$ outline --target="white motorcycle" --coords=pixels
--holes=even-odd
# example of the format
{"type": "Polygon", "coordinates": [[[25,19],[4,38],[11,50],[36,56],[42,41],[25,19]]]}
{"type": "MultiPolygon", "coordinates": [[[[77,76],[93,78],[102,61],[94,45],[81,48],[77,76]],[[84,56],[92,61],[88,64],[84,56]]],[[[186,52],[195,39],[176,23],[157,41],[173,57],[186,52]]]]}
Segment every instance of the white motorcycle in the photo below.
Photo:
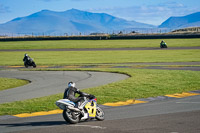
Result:
{"type": "Polygon", "coordinates": [[[61,99],[56,102],[56,104],[59,108],[63,110],[63,117],[65,120],[66,121],[72,124],[75,124],[82,120],[85,120],[96,119],[100,121],[103,121],[104,119],[104,112],[97,104],[97,99],[92,95],[84,93],[83,93],[79,96],[84,97],[84,101],[81,107],[77,108],[75,103],[71,101],[68,99],[61,99]]]}

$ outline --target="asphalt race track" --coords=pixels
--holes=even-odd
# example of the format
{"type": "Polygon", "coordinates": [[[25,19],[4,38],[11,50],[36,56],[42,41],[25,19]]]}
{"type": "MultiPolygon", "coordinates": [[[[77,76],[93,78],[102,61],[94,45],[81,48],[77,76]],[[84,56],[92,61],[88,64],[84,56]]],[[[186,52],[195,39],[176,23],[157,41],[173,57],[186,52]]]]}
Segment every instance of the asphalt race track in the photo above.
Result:
{"type": "Polygon", "coordinates": [[[177,50],[192,49],[200,49],[200,47],[198,46],[194,47],[169,47],[166,49],[162,49],[158,47],[147,47],[149,48],[143,47],[123,48],[75,48],[71,49],[73,48],[67,49],[69,48],[57,49],[13,49],[15,50],[11,49],[1,49],[0,51],[108,51],[123,50],[177,50]]]}
{"type": "Polygon", "coordinates": [[[68,82],[72,81],[76,83],[76,87],[80,89],[94,87],[114,82],[128,78],[128,77],[129,76],[115,73],[98,72],[94,72],[80,71],[79,72],[73,71],[20,71],[16,70],[12,71],[7,70],[4,70],[0,71],[0,77],[4,77],[20,79],[25,79],[30,81],[32,82],[24,86],[18,87],[13,89],[9,89],[1,91],[0,96],[0,103],[5,103],[15,101],[19,101],[33,98],[46,96],[54,94],[63,93],[65,89],[67,86],[68,82]]]}
{"type": "Polygon", "coordinates": [[[6,132],[35,133],[42,133],[46,132],[55,133],[79,133],[81,132],[86,133],[90,132],[101,133],[159,133],[198,133],[200,130],[199,123],[200,125],[200,96],[194,96],[181,99],[173,99],[161,101],[156,101],[144,104],[132,105],[128,106],[116,107],[103,107],[105,112],[106,116],[104,121],[96,121],[82,122],[78,124],[69,124],[64,121],[61,114],[42,116],[22,118],[9,118],[0,120],[0,133],[6,132]]]}

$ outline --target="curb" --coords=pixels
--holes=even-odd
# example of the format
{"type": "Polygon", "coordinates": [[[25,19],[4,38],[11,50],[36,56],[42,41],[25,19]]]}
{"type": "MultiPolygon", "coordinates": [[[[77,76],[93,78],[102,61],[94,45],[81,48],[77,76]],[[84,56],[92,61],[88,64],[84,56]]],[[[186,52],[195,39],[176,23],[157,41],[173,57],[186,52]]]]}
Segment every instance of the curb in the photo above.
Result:
{"type": "Polygon", "coordinates": [[[109,106],[122,106],[134,104],[149,103],[147,102],[162,100],[170,99],[179,98],[183,98],[193,96],[200,95],[200,90],[196,90],[198,91],[194,91],[186,92],[178,93],[162,96],[152,97],[139,99],[133,100],[135,99],[124,101],[112,103],[106,103],[102,105],[109,106]]]}

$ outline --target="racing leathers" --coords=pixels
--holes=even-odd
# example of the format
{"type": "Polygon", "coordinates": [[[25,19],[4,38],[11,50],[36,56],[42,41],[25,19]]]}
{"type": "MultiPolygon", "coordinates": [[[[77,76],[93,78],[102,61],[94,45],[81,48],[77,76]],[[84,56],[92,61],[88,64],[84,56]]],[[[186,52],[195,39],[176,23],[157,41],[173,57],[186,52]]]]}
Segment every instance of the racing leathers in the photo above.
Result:
{"type": "Polygon", "coordinates": [[[29,59],[30,61],[30,57],[26,55],[25,55],[23,59],[24,62],[28,61],[29,59]]]}
{"type": "Polygon", "coordinates": [[[79,101],[81,104],[84,100],[84,98],[82,97],[75,97],[76,93],[81,94],[82,92],[78,89],[75,87],[68,87],[67,89],[66,87],[64,94],[63,99],[69,99],[69,100],[74,102],[74,104],[75,102],[77,107],[79,106],[77,105],[79,101]]]}

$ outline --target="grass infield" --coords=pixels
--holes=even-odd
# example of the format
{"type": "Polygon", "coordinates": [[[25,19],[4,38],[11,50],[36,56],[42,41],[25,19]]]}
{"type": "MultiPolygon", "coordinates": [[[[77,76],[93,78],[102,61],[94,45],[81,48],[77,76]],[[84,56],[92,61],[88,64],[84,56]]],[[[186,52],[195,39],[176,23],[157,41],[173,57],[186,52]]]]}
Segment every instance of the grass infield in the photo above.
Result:
{"type": "MultiPolygon", "coordinates": [[[[76,48],[125,48],[144,47],[159,47],[160,43],[162,39],[134,39],[132,40],[65,40],[37,41],[14,41],[0,42],[0,49],[49,49],[76,48]]],[[[164,39],[164,40],[170,48],[171,47],[185,47],[200,46],[199,41],[200,43],[200,39],[198,38],[194,39],[164,39]]]]}
{"type": "Polygon", "coordinates": [[[0,91],[7,89],[13,88],[25,85],[29,83],[29,81],[25,80],[16,79],[8,78],[1,78],[0,76],[0,91]]]}
{"type": "MultiPolygon", "coordinates": [[[[103,64],[111,63],[109,64],[115,63],[113,64],[120,63],[124,63],[145,62],[199,62],[200,60],[200,49],[194,49],[190,50],[152,50],[122,51],[32,51],[27,53],[33,58],[37,65],[73,65],[92,64],[92,65],[99,64],[103,64]]],[[[0,52],[0,60],[1,60],[0,64],[1,66],[10,65],[23,65],[23,61],[22,60],[25,52],[0,52]]]]}

